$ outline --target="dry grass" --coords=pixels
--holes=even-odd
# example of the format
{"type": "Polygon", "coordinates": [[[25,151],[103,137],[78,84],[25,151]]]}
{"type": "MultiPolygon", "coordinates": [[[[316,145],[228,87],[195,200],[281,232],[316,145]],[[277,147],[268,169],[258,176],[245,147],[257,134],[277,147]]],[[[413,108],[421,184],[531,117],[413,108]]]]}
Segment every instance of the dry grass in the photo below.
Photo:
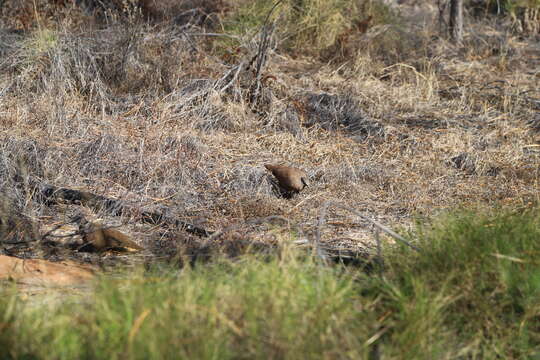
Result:
{"type": "MultiPolygon", "coordinates": [[[[168,22],[157,27],[138,22],[128,26],[121,22],[105,27],[72,32],[65,22],[59,30],[37,29],[26,34],[3,34],[0,38],[2,101],[0,105],[0,182],[3,192],[26,204],[23,211],[46,226],[79,211],[67,205],[50,209],[32,202],[12,177],[20,172],[52,184],[89,190],[111,197],[123,199],[144,208],[166,207],[174,216],[217,230],[254,218],[281,215],[302,226],[308,238],[313,232],[321,205],[328,200],[338,201],[390,226],[408,226],[416,216],[430,216],[444,209],[481,204],[527,206],[538,201],[539,162],[537,121],[539,103],[537,42],[509,35],[494,21],[471,24],[464,49],[454,49],[443,39],[435,38],[434,11],[404,7],[400,25],[378,25],[355,35],[345,45],[357,50],[325,64],[320,57],[294,57],[270,49],[264,84],[265,103],[254,112],[246,94],[253,79],[249,72],[242,72],[225,92],[215,85],[231,67],[212,52],[214,37],[189,35],[168,22]],[[291,201],[276,197],[262,164],[276,162],[305,168],[312,178],[312,186],[291,201]],[[425,19],[421,30],[417,19],[425,19]]],[[[323,240],[359,244],[371,238],[370,228],[341,210],[331,210],[323,240]]],[[[156,229],[122,220],[149,249],[167,238],[156,229]]],[[[249,226],[235,235],[244,238],[266,238],[268,226],[249,226]]],[[[241,46],[247,61],[253,54],[253,40],[241,46]]],[[[171,242],[182,243],[187,235],[167,233],[171,242]]]]}

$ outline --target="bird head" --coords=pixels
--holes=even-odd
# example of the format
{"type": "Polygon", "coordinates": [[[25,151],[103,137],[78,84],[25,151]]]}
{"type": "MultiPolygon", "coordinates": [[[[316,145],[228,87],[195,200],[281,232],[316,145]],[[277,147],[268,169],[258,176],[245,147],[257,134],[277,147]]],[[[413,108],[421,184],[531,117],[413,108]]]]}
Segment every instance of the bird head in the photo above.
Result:
{"type": "Polygon", "coordinates": [[[301,177],[301,180],[304,186],[304,187],[308,187],[309,186],[309,182],[307,178],[308,177],[301,177]]]}

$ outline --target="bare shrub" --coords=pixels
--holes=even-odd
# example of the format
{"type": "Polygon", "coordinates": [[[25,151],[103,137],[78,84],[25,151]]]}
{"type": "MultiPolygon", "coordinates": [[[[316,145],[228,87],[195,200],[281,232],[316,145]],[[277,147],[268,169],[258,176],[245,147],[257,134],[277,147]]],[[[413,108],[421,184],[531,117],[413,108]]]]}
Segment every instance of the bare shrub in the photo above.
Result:
{"type": "Polygon", "coordinates": [[[0,144],[0,250],[2,250],[2,243],[14,243],[39,240],[36,224],[26,215],[31,211],[33,189],[30,177],[44,172],[40,153],[42,149],[33,141],[29,139],[16,139],[4,137],[0,144]]]}
{"type": "Polygon", "coordinates": [[[29,174],[33,176],[42,177],[48,172],[43,161],[46,155],[46,149],[34,139],[22,139],[3,137],[0,147],[0,181],[4,184],[14,181],[24,181],[23,177],[29,174]]]}
{"type": "Polygon", "coordinates": [[[22,213],[20,208],[17,208],[16,203],[13,198],[10,198],[4,194],[0,196],[0,251],[4,250],[4,245],[9,244],[16,244],[22,242],[32,242],[38,240],[39,235],[35,224],[26,216],[22,213]]]}

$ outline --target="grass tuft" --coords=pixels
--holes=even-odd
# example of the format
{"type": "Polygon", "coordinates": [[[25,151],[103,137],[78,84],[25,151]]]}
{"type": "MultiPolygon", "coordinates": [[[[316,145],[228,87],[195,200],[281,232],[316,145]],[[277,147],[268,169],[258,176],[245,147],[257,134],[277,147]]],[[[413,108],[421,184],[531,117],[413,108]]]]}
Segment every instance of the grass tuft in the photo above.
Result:
{"type": "MultiPolygon", "coordinates": [[[[460,340],[459,347],[474,349],[482,354],[481,358],[491,358],[503,354],[508,358],[521,357],[517,354],[530,356],[536,352],[540,338],[538,318],[540,311],[539,293],[540,289],[540,264],[538,260],[540,245],[538,241],[540,220],[539,214],[537,210],[520,214],[503,211],[489,215],[480,215],[468,212],[441,218],[434,224],[421,228],[420,245],[424,252],[416,256],[405,249],[396,256],[390,266],[388,277],[399,288],[391,287],[385,289],[385,296],[393,303],[398,314],[412,316],[423,314],[425,322],[429,320],[431,329],[437,328],[434,339],[441,339],[439,332],[444,335],[450,327],[460,340]],[[426,299],[431,304],[424,308],[426,299]]],[[[422,330],[414,330],[415,325],[414,318],[407,322],[406,328],[414,333],[413,340],[422,330]]],[[[415,341],[419,350],[426,351],[420,343],[421,339],[415,341]]],[[[403,333],[398,338],[408,339],[403,333]]],[[[428,349],[432,349],[433,344],[429,344],[428,349]]]]}
{"type": "Polygon", "coordinates": [[[385,273],[369,276],[355,269],[321,266],[310,258],[289,248],[274,257],[247,255],[233,261],[223,259],[178,269],[162,267],[103,277],[97,282],[92,296],[83,300],[74,296],[61,306],[39,307],[17,300],[15,295],[2,296],[0,302],[1,321],[0,340],[13,359],[28,356],[45,359],[94,358],[98,359],[209,358],[364,358],[378,354],[382,358],[447,359],[459,357],[486,358],[531,358],[539,355],[540,336],[539,317],[540,266],[538,261],[539,211],[535,210],[521,214],[505,212],[491,214],[459,213],[419,227],[421,254],[399,247],[387,247],[385,273]]]}
{"type": "Polygon", "coordinates": [[[354,336],[365,324],[353,320],[348,308],[356,299],[352,277],[338,277],[335,270],[318,268],[312,261],[284,260],[274,259],[268,262],[253,257],[234,263],[224,260],[210,265],[187,268],[180,272],[171,270],[166,274],[151,271],[128,275],[129,279],[105,278],[100,281],[89,304],[64,305],[45,317],[42,311],[26,312],[24,321],[18,316],[9,331],[2,332],[0,337],[6,343],[17,333],[36,333],[31,337],[10,347],[14,359],[28,352],[39,358],[129,358],[133,359],[166,358],[262,358],[267,356],[316,357],[325,352],[346,349],[353,354],[361,354],[363,350],[359,340],[354,336]]]}

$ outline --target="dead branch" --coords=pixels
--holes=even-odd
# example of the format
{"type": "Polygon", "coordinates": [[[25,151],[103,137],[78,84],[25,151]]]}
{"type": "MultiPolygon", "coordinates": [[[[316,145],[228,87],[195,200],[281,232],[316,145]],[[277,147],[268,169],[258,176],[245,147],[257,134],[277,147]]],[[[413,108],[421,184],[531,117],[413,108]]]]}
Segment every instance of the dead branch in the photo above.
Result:
{"type": "Polygon", "coordinates": [[[214,89],[215,89],[221,92],[224,92],[237,80],[238,76],[244,65],[244,62],[241,62],[240,64],[230,69],[223,77],[219,79],[215,82],[214,89]],[[225,82],[227,82],[224,86],[219,85],[225,82]],[[231,76],[232,73],[232,78],[231,76]]]}
{"type": "Polygon", "coordinates": [[[274,24],[269,25],[265,24],[261,32],[261,38],[258,50],[256,60],[255,75],[255,79],[250,96],[250,104],[256,104],[258,100],[260,95],[262,71],[263,67],[266,65],[271,36],[274,30],[274,24]]]}
{"type": "Polygon", "coordinates": [[[137,215],[141,221],[147,223],[174,226],[194,235],[202,237],[209,237],[212,232],[181,220],[172,218],[158,212],[144,211],[140,211],[133,207],[128,206],[119,200],[109,198],[89,192],[66,188],[62,188],[47,184],[43,184],[38,187],[36,194],[37,200],[48,205],[63,202],[82,205],[86,206],[98,211],[103,210],[114,216],[127,215],[137,215]]]}
{"type": "Polygon", "coordinates": [[[81,233],[78,231],[70,234],[58,235],[51,234],[60,228],[68,224],[74,223],[80,220],[81,216],[82,215],[77,215],[67,220],[69,221],[62,222],[58,224],[41,236],[40,241],[44,241],[47,237],[60,238],[70,237],[73,236],[78,235],[81,233]]]}
{"type": "Polygon", "coordinates": [[[260,34],[260,41],[257,54],[253,60],[257,59],[255,70],[255,81],[251,88],[249,100],[251,104],[256,104],[260,96],[261,82],[262,69],[266,64],[268,55],[268,51],[270,44],[270,40],[272,35],[275,28],[275,24],[269,24],[269,20],[271,15],[277,7],[283,0],[278,0],[274,5],[268,13],[263,24],[260,34]]]}

